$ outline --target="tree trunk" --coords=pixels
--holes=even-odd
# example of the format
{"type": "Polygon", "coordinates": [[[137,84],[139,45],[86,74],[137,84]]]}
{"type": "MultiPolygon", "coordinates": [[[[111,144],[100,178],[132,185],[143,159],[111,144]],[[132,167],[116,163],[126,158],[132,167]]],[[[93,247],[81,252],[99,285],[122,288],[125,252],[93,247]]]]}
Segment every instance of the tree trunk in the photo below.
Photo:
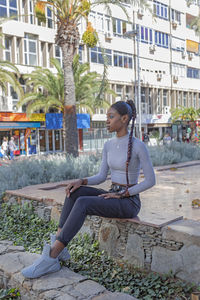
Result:
{"type": "Polygon", "coordinates": [[[64,76],[64,106],[63,117],[64,123],[63,121],[63,126],[65,126],[65,132],[66,136],[64,141],[65,145],[66,152],[73,155],[74,157],[78,156],[78,138],[77,125],[76,108],[75,91],[75,87],[72,67],[74,52],[73,45],[71,45],[66,43],[62,45],[63,60],[64,76]]]}

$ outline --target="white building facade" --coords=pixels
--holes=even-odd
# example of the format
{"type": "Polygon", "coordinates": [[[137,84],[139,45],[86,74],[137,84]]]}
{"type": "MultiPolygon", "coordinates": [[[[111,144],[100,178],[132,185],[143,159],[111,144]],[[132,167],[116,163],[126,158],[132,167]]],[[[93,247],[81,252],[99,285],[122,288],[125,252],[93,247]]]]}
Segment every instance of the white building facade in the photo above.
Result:
{"type": "MultiPolygon", "coordinates": [[[[199,14],[200,6],[200,1],[196,0],[188,7],[186,0],[163,0],[157,1],[153,0],[148,2],[153,11],[153,15],[148,11],[124,3],[130,17],[130,23],[122,10],[113,6],[111,18],[103,7],[97,7],[90,13],[89,18],[98,33],[99,43],[95,48],[89,49],[89,56],[85,46],[80,43],[79,51],[81,62],[90,61],[91,71],[103,72],[103,65],[101,48],[104,48],[108,59],[108,77],[111,87],[116,93],[118,97],[107,96],[111,104],[120,99],[134,98],[137,87],[137,62],[138,58],[136,38],[128,38],[124,36],[125,32],[137,29],[140,37],[139,44],[140,77],[141,91],[141,124],[144,132],[159,129],[161,135],[171,127],[170,118],[170,109],[180,106],[200,108],[200,38],[190,26],[191,21],[199,14]]],[[[37,66],[52,68],[50,58],[55,57],[61,61],[62,57],[61,50],[54,42],[56,30],[54,17],[51,10],[47,7],[47,22],[40,24],[34,15],[33,0],[0,0],[0,17],[9,17],[17,14],[16,19],[2,24],[0,29],[4,35],[3,39],[4,49],[0,49],[0,59],[12,61],[19,69],[21,74],[29,73],[37,66]]],[[[17,111],[16,106],[18,99],[16,94],[10,86],[7,95],[1,95],[0,111],[17,111]]],[[[106,116],[106,110],[98,109],[93,117],[93,127],[104,127],[106,116]]],[[[80,25],[80,33],[85,32],[85,22],[80,25]]],[[[25,86],[21,77],[21,84],[25,86]]]]}

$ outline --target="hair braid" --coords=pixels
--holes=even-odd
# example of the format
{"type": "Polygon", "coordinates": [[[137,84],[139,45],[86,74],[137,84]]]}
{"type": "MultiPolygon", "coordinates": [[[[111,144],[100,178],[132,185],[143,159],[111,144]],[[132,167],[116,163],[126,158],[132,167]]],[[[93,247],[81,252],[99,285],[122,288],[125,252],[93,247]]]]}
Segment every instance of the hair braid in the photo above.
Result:
{"type": "Polygon", "coordinates": [[[128,148],[127,154],[126,167],[126,179],[127,183],[125,192],[126,191],[127,191],[129,187],[129,183],[128,170],[129,165],[132,155],[132,149],[133,139],[133,135],[134,125],[136,117],[136,109],[135,105],[132,100],[128,100],[127,103],[131,107],[132,111],[132,119],[131,117],[132,121],[131,130],[129,135],[128,148]]]}

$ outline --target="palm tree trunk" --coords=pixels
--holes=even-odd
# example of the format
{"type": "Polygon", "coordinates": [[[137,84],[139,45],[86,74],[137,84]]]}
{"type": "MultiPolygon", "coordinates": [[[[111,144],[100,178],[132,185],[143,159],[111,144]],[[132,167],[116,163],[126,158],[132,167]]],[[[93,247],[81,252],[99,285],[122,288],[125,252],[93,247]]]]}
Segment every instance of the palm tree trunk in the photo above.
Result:
{"type": "Polygon", "coordinates": [[[66,152],[73,155],[74,157],[78,156],[78,143],[77,120],[76,113],[75,88],[72,65],[73,61],[74,52],[73,45],[71,45],[66,43],[62,45],[63,62],[64,74],[64,101],[63,122],[63,126],[65,126],[65,132],[66,136],[64,141],[65,145],[66,152]]]}

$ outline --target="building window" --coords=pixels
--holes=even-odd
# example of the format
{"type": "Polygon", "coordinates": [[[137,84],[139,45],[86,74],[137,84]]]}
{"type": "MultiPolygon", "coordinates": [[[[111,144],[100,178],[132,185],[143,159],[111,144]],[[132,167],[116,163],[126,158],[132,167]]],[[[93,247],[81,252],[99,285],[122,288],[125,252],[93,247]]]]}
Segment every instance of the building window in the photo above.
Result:
{"type": "MultiPolygon", "coordinates": [[[[102,51],[103,50],[99,47],[95,47],[90,49],[90,58],[91,62],[96,63],[98,63],[103,64],[104,62],[102,51]]],[[[112,65],[112,51],[108,49],[104,49],[105,55],[107,58],[109,66],[110,65],[112,65]]]]}
{"type": "Polygon", "coordinates": [[[123,85],[116,85],[116,88],[117,100],[122,100],[123,96],[123,85]]]}
{"type": "Polygon", "coordinates": [[[127,33],[127,22],[126,22],[122,20],[113,18],[113,34],[116,36],[122,37],[125,33],[126,31],[127,33]]]}
{"type": "Polygon", "coordinates": [[[151,114],[153,113],[152,106],[153,106],[152,103],[152,94],[153,90],[151,89],[149,89],[148,100],[148,113],[151,114]]]}
{"type": "Polygon", "coordinates": [[[83,45],[79,45],[79,51],[78,49],[79,58],[79,62],[82,63],[83,63],[83,53],[84,49],[83,45]]]}
{"type": "Polygon", "coordinates": [[[140,26],[140,38],[141,42],[148,43],[152,44],[153,42],[153,36],[152,29],[142,26],[140,26]]]}
{"type": "Polygon", "coordinates": [[[133,59],[131,55],[126,53],[120,52],[118,52],[114,51],[114,56],[113,54],[114,60],[114,66],[126,68],[128,68],[132,69],[133,67],[133,59]]]}
{"type": "Polygon", "coordinates": [[[30,0],[29,3],[29,20],[30,24],[34,24],[34,13],[33,4],[32,0],[30,0]]]}
{"type": "Polygon", "coordinates": [[[160,114],[161,112],[161,91],[162,90],[158,89],[157,96],[157,113],[160,114]]]}
{"type": "Polygon", "coordinates": [[[163,106],[167,106],[167,97],[168,91],[167,90],[163,90],[163,106]]]}
{"type": "Polygon", "coordinates": [[[59,62],[62,67],[62,53],[61,48],[57,45],[55,45],[55,57],[59,62]]]}
{"type": "Polygon", "coordinates": [[[12,62],[11,61],[11,49],[12,41],[11,37],[6,36],[5,39],[5,60],[12,62]]]}
{"type": "Polygon", "coordinates": [[[11,96],[14,101],[17,100],[18,100],[18,96],[16,92],[14,90],[12,86],[10,86],[10,94],[11,96]]]}
{"type": "Polygon", "coordinates": [[[177,91],[177,107],[181,105],[181,92],[177,91]]]}
{"type": "Polygon", "coordinates": [[[199,97],[198,101],[198,105],[200,109],[200,93],[199,96],[197,97],[199,97]]]}
{"type": "Polygon", "coordinates": [[[187,92],[184,92],[183,95],[183,106],[186,107],[187,107],[187,92]]]}
{"type": "Polygon", "coordinates": [[[37,64],[37,37],[33,35],[29,34],[25,34],[24,41],[24,49],[25,61],[25,65],[31,65],[36,66],[37,64]]]}
{"type": "Polygon", "coordinates": [[[8,17],[12,17],[16,20],[18,20],[18,16],[17,18],[18,13],[17,4],[17,0],[0,0],[0,17],[4,17],[2,18],[8,17]],[[14,17],[15,16],[17,17],[14,17]]]}
{"type": "Polygon", "coordinates": [[[190,78],[200,79],[200,70],[195,68],[187,67],[187,77],[190,78]]]}
{"type": "Polygon", "coordinates": [[[180,51],[185,51],[185,40],[177,38],[178,37],[171,37],[171,47],[173,50],[180,51]]]}
{"type": "Polygon", "coordinates": [[[197,95],[195,92],[193,95],[193,106],[196,110],[197,104],[197,95]]]}
{"type": "Polygon", "coordinates": [[[96,29],[101,32],[104,32],[104,21],[103,14],[99,13],[97,13],[96,20],[96,29]]]}
{"type": "Polygon", "coordinates": [[[107,16],[106,14],[105,19],[105,31],[108,32],[112,32],[111,27],[111,20],[110,16],[107,16]]]}
{"type": "Polygon", "coordinates": [[[156,16],[163,19],[168,20],[168,6],[164,4],[157,1],[154,1],[153,6],[153,11],[156,16]]]}
{"type": "Polygon", "coordinates": [[[21,38],[17,38],[16,53],[17,64],[20,64],[21,63],[20,58],[20,52],[21,38]]]}
{"type": "Polygon", "coordinates": [[[52,15],[52,11],[48,6],[47,8],[47,27],[49,28],[53,28],[53,22],[52,15]]]}
{"type": "Polygon", "coordinates": [[[173,9],[171,9],[171,20],[177,23],[181,24],[181,12],[173,9]]]}
{"type": "Polygon", "coordinates": [[[132,87],[130,86],[126,86],[126,96],[125,94],[126,98],[127,99],[131,99],[132,89],[132,87]]]}
{"type": "Polygon", "coordinates": [[[186,69],[185,70],[185,65],[178,64],[174,63],[172,63],[172,75],[181,77],[185,77],[186,69]]]}
{"type": "Polygon", "coordinates": [[[169,40],[168,34],[166,33],[161,32],[159,31],[155,31],[155,43],[156,45],[161,47],[168,48],[169,40]]]}

